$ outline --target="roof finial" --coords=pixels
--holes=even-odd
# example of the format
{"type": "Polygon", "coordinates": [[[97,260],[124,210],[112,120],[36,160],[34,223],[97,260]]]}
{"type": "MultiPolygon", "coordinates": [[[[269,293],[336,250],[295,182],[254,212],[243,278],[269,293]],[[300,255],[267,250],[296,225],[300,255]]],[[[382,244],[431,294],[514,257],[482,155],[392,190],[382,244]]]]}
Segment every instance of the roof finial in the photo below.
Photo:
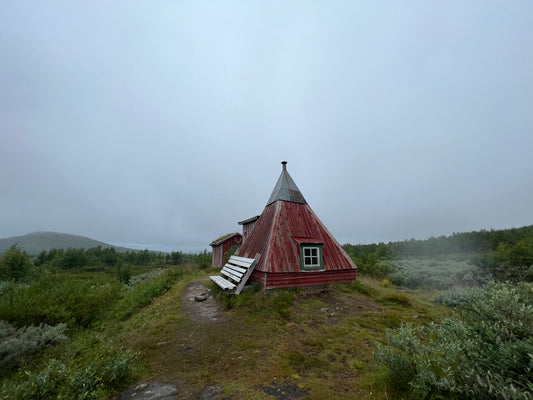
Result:
{"type": "Polygon", "coordinates": [[[287,161],[283,161],[281,162],[283,170],[284,171],[286,171],[286,167],[287,161]]]}

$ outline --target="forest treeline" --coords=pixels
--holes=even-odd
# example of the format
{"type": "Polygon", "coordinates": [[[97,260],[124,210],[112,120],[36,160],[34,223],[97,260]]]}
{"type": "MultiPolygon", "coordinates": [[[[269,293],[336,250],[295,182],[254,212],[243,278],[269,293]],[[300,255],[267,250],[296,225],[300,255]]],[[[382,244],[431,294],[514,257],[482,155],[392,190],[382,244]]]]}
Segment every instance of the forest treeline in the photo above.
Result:
{"type": "Polygon", "coordinates": [[[422,240],[413,239],[388,243],[360,244],[356,245],[350,244],[343,245],[344,250],[351,256],[358,266],[361,273],[380,278],[388,276],[394,269],[387,261],[394,258],[419,257],[435,257],[462,254],[471,254],[470,262],[482,268],[496,279],[505,280],[520,280],[533,281],[533,224],[519,228],[482,230],[463,233],[454,233],[449,236],[432,237],[422,240]]]}
{"type": "Polygon", "coordinates": [[[34,263],[37,266],[49,265],[59,267],[63,269],[77,268],[83,266],[96,266],[101,265],[114,266],[120,263],[126,263],[134,265],[148,266],[153,264],[178,265],[182,263],[187,255],[179,251],[174,251],[170,253],[155,252],[150,250],[119,252],[112,247],[105,247],[97,246],[97,247],[86,249],[82,248],[54,249],[47,251],[43,251],[35,258],[34,263]]]}
{"type": "Polygon", "coordinates": [[[178,266],[186,263],[193,264],[202,269],[208,268],[211,264],[211,253],[206,251],[196,254],[190,254],[179,251],[174,251],[170,253],[155,252],[150,250],[119,252],[111,247],[103,247],[99,246],[87,249],[82,248],[52,249],[48,251],[43,251],[33,258],[15,245],[0,257],[0,280],[11,280],[20,281],[33,279],[43,271],[86,269],[96,269],[110,267],[115,267],[121,280],[127,281],[131,275],[131,266],[156,268],[178,266]]]}
{"type": "Polygon", "coordinates": [[[513,228],[498,230],[495,229],[475,231],[462,233],[454,233],[448,236],[431,237],[423,240],[415,239],[385,243],[373,244],[345,244],[343,247],[348,253],[354,256],[371,253],[377,251],[386,252],[386,255],[402,257],[413,257],[436,256],[463,253],[482,253],[496,250],[501,243],[513,246],[522,240],[528,238],[533,237],[533,225],[517,228],[513,228]]]}

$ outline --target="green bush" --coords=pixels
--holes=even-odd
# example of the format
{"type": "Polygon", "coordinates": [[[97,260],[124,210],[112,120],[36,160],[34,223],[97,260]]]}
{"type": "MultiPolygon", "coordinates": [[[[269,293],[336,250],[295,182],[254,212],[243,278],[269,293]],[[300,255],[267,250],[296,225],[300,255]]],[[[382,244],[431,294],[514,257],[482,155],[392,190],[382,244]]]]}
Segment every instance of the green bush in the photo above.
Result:
{"type": "Polygon", "coordinates": [[[211,267],[212,261],[212,253],[205,250],[201,253],[193,255],[193,260],[196,265],[202,270],[211,267]]]}
{"type": "Polygon", "coordinates": [[[12,283],[5,288],[0,299],[0,319],[8,321],[19,327],[45,323],[49,325],[64,323],[72,327],[87,327],[92,323],[101,319],[105,313],[120,295],[121,291],[120,283],[113,281],[81,281],[68,276],[48,275],[26,286],[12,283]]]}
{"type": "Polygon", "coordinates": [[[161,295],[171,288],[174,282],[175,282],[183,276],[183,272],[181,268],[170,268],[166,270],[157,272],[155,277],[142,281],[135,286],[129,286],[130,290],[118,301],[114,309],[114,315],[119,319],[125,319],[139,309],[151,303],[153,299],[161,295]]]}
{"type": "Polygon", "coordinates": [[[2,280],[8,280],[21,281],[25,279],[30,273],[32,271],[33,265],[29,256],[15,245],[13,245],[0,259],[0,276],[2,280]]]}
{"type": "Polygon", "coordinates": [[[441,293],[441,294],[437,299],[437,301],[447,306],[452,307],[462,307],[466,306],[471,303],[474,298],[480,294],[482,289],[475,287],[454,287],[441,293]]]}
{"type": "Polygon", "coordinates": [[[393,265],[386,259],[381,256],[378,252],[368,253],[370,254],[363,253],[356,257],[352,257],[358,268],[358,273],[367,276],[373,277],[379,279],[387,278],[394,270],[393,265]]]}
{"type": "Polygon", "coordinates": [[[128,283],[131,278],[132,274],[131,269],[131,265],[129,264],[124,265],[120,262],[118,262],[116,266],[118,280],[123,283],[128,284],[128,283]]]}
{"type": "Polygon", "coordinates": [[[24,357],[37,352],[50,345],[68,340],[64,333],[66,329],[66,324],[60,324],[54,327],[44,324],[37,326],[31,326],[18,329],[4,321],[0,321],[0,370],[9,369],[17,366],[24,357]]]}
{"type": "Polygon", "coordinates": [[[491,274],[492,278],[502,281],[506,281],[521,282],[519,281],[533,282],[533,237],[527,237],[515,243],[500,242],[496,249],[487,253],[478,255],[472,259],[472,262],[479,266],[487,273],[491,274]]]}
{"type": "Polygon", "coordinates": [[[99,399],[104,395],[120,388],[127,379],[131,371],[130,364],[136,356],[127,350],[100,348],[94,350],[94,356],[84,363],[79,364],[52,359],[48,363],[41,371],[34,371],[21,369],[15,379],[4,382],[0,388],[0,398],[7,399],[41,399],[45,400],[60,399],[68,400],[73,399],[99,399]]]}
{"type": "Polygon", "coordinates": [[[388,344],[379,346],[375,354],[376,361],[387,367],[391,386],[409,388],[412,398],[435,398],[439,396],[449,398],[498,399],[528,399],[533,395],[533,306],[528,296],[524,296],[521,290],[507,284],[490,283],[485,289],[462,294],[452,299],[451,303],[460,307],[460,313],[455,317],[425,326],[404,325],[399,329],[387,332],[388,344]]]}

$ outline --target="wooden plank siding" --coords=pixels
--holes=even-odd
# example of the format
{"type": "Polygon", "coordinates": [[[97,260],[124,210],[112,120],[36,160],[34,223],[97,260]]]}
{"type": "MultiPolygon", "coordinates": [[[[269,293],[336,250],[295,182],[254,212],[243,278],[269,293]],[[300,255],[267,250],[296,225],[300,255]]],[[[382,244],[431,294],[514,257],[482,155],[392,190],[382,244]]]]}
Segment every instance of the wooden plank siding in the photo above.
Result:
{"type": "Polygon", "coordinates": [[[232,246],[240,246],[242,243],[242,235],[239,233],[235,233],[230,235],[222,240],[215,242],[211,242],[212,250],[212,268],[222,268],[224,263],[224,255],[227,251],[231,250],[232,246]]]}
{"type": "Polygon", "coordinates": [[[268,289],[283,287],[314,286],[338,282],[355,281],[358,268],[312,210],[289,174],[286,167],[287,162],[283,161],[281,174],[261,215],[239,222],[243,227],[244,239],[242,245],[235,255],[241,257],[256,259],[251,280],[268,289]],[[249,231],[247,225],[254,228],[249,231]]]}
{"type": "Polygon", "coordinates": [[[353,269],[349,270],[340,270],[292,273],[268,273],[261,271],[254,270],[249,280],[250,282],[254,282],[260,285],[266,289],[272,289],[290,287],[294,287],[317,286],[331,283],[346,282],[350,282],[356,280],[356,270],[353,269]]]}

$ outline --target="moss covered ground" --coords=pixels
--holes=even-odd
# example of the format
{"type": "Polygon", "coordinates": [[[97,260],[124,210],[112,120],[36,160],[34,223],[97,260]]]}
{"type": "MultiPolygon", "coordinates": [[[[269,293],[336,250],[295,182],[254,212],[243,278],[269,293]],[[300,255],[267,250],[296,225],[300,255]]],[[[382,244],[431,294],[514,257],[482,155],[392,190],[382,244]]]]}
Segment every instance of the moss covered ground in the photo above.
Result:
{"type": "Polygon", "coordinates": [[[403,322],[423,323],[440,319],[447,313],[446,308],[438,305],[427,294],[398,290],[382,282],[360,277],[357,282],[316,288],[291,289],[270,291],[254,290],[247,291],[236,297],[222,293],[204,277],[205,286],[211,290],[220,306],[219,317],[215,320],[196,318],[187,313],[184,307],[184,290],[199,278],[193,277],[177,282],[168,292],[115,328],[118,341],[133,352],[138,354],[136,372],[132,384],[142,381],[155,381],[174,384],[179,388],[178,399],[197,398],[207,386],[222,388],[213,399],[373,399],[394,399],[394,393],[388,393],[380,371],[373,365],[373,354],[377,344],[385,342],[385,329],[399,326],[403,322]]]}

